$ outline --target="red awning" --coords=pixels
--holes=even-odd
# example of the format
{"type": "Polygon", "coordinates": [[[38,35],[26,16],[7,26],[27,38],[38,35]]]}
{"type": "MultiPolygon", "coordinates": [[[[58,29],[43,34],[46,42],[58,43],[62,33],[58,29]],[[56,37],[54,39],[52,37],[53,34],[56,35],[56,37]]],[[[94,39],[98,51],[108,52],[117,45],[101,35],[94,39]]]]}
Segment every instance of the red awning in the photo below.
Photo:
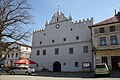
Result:
{"type": "Polygon", "coordinates": [[[31,60],[27,59],[22,59],[17,61],[16,60],[15,64],[37,64],[37,63],[31,60]]]}

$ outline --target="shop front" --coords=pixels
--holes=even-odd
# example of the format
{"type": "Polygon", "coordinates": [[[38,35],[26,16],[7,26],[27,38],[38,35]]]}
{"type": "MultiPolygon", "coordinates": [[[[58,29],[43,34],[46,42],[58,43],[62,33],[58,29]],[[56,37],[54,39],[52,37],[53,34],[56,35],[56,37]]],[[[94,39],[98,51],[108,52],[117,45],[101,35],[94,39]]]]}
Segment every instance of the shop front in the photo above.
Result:
{"type": "Polygon", "coordinates": [[[100,51],[95,51],[95,64],[101,63],[105,63],[109,66],[110,70],[120,70],[120,50],[108,50],[102,51],[104,50],[100,51]]]}

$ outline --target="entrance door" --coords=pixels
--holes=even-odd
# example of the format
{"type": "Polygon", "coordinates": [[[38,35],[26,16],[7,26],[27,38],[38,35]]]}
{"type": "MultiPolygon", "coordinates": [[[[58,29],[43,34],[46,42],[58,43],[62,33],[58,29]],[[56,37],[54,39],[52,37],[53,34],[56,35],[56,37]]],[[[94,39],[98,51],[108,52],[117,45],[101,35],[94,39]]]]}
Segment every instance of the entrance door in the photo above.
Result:
{"type": "Polygon", "coordinates": [[[113,56],[111,57],[112,65],[112,70],[120,70],[120,56],[113,56]]]}
{"type": "Polygon", "coordinates": [[[108,66],[108,62],[107,57],[101,57],[102,61],[102,63],[106,63],[108,66]]]}
{"type": "Polygon", "coordinates": [[[60,62],[57,61],[53,63],[53,72],[61,72],[61,66],[60,62]]]}

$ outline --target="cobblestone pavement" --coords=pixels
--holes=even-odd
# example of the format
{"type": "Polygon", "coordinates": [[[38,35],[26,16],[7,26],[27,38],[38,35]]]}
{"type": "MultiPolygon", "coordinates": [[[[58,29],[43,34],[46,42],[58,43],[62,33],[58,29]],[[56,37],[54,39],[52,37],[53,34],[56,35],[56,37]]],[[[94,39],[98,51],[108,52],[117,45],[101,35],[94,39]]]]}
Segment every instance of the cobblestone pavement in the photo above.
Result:
{"type": "Polygon", "coordinates": [[[66,77],[68,78],[64,77],[49,77],[37,76],[33,76],[19,75],[2,75],[1,77],[0,75],[0,80],[120,80],[120,78],[76,78],[66,77]]]}
{"type": "Polygon", "coordinates": [[[114,72],[112,72],[110,77],[104,77],[94,78],[94,74],[89,72],[88,73],[82,72],[84,73],[64,73],[60,72],[62,73],[48,72],[38,72],[31,75],[11,75],[7,74],[3,75],[0,75],[0,80],[120,80],[120,72],[118,71],[114,72]]]}

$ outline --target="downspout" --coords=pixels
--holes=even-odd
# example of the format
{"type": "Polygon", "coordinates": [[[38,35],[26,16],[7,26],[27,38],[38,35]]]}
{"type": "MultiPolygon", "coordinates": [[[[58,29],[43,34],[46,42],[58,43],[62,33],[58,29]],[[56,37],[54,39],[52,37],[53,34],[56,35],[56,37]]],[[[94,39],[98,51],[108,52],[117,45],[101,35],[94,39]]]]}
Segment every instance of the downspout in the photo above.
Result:
{"type": "Polygon", "coordinates": [[[91,49],[92,53],[92,70],[94,70],[94,55],[93,48],[93,44],[92,33],[92,29],[90,27],[89,25],[89,27],[91,32],[91,43],[92,51],[91,49]]]}

